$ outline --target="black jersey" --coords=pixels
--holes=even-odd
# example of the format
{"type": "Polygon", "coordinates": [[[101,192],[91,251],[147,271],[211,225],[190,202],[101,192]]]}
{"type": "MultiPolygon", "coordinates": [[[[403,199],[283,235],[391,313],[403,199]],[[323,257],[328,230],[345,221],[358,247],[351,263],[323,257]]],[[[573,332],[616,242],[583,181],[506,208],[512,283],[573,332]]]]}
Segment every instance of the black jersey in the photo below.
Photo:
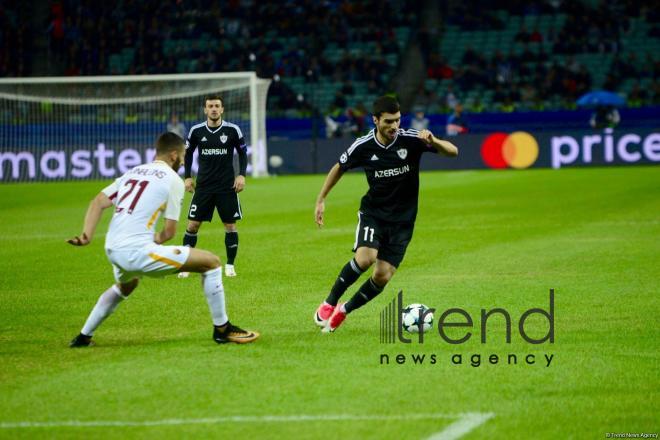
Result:
{"type": "Polygon", "coordinates": [[[219,127],[211,128],[205,123],[195,125],[191,128],[186,142],[185,165],[185,178],[191,177],[194,150],[198,149],[198,158],[199,166],[196,187],[197,192],[234,192],[233,188],[235,175],[233,163],[234,149],[238,153],[239,161],[239,174],[245,176],[247,165],[247,153],[243,134],[237,125],[223,120],[219,127]]]}
{"type": "Polygon", "coordinates": [[[427,152],[436,152],[435,147],[429,146],[417,136],[419,132],[412,129],[408,130],[398,129],[394,139],[389,145],[382,145],[376,138],[375,129],[366,135],[357,139],[340,157],[339,164],[342,171],[358,167],[364,168],[369,186],[368,192],[361,200],[360,211],[384,221],[401,223],[406,222],[414,222],[418,208],[419,178],[419,166],[422,153],[427,152]]]}

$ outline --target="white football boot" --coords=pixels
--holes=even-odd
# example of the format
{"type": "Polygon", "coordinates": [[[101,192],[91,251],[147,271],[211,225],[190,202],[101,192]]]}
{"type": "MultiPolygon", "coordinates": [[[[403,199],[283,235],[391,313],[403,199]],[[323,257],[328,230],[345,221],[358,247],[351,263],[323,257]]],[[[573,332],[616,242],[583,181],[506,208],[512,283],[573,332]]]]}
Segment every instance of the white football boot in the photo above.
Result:
{"type": "Polygon", "coordinates": [[[225,265],[225,270],[224,268],[225,276],[228,277],[234,277],[237,275],[235,270],[234,265],[226,264],[225,265]]]}

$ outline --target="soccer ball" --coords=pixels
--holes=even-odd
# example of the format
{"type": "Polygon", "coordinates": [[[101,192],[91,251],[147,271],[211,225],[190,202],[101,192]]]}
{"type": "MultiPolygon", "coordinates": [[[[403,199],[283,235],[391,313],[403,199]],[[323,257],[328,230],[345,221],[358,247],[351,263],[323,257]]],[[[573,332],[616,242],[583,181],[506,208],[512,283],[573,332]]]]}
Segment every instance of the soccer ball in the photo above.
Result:
{"type": "Polygon", "coordinates": [[[423,331],[425,332],[432,328],[433,320],[433,313],[428,311],[428,307],[422,304],[411,304],[404,308],[402,312],[402,325],[405,330],[411,333],[419,333],[420,316],[424,316],[422,327],[423,331]]]}
{"type": "Polygon", "coordinates": [[[272,168],[279,168],[283,163],[283,159],[281,156],[277,155],[273,155],[269,157],[269,163],[272,168]]]}

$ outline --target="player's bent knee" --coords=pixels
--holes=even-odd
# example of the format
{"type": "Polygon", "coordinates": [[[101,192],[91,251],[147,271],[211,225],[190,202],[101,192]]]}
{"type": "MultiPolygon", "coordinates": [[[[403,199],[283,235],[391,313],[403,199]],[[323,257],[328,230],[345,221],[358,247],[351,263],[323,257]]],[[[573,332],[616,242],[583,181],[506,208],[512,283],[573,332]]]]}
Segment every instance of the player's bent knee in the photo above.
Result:
{"type": "Polygon", "coordinates": [[[381,287],[384,287],[391,279],[396,271],[395,267],[388,264],[383,264],[380,261],[376,266],[372,275],[373,281],[381,287]]]}
{"type": "Polygon", "coordinates": [[[376,256],[375,252],[362,252],[358,251],[355,255],[355,260],[358,265],[363,272],[373,265],[376,261],[376,256]]]}
{"type": "Polygon", "coordinates": [[[192,272],[201,273],[221,267],[221,261],[218,256],[208,251],[194,248],[191,247],[189,257],[179,270],[181,272],[192,272]]]}
{"type": "Polygon", "coordinates": [[[237,230],[236,223],[225,223],[224,225],[225,227],[225,231],[228,232],[236,232],[237,230]]]}
{"type": "Polygon", "coordinates": [[[356,262],[361,270],[365,271],[375,262],[368,258],[360,258],[356,256],[355,258],[356,262]]]}
{"type": "Polygon", "coordinates": [[[393,275],[394,274],[390,272],[374,271],[372,277],[374,281],[379,287],[383,287],[389,282],[393,275]]]}
{"type": "Polygon", "coordinates": [[[118,286],[123,296],[127,296],[129,295],[134,291],[138,284],[139,280],[136,278],[126,283],[118,283],[118,286]]]}
{"type": "Polygon", "coordinates": [[[222,264],[220,259],[217,255],[210,253],[209,262],[209,270],[215,269],[220,267],[222,264]]]}
{"type": "Polygon", "coordinates": [[[187,226],[186,230],[191,233],[197,233],[199,230],[201,223],[199,222],[193,221],[189,221],[187,226]]]}

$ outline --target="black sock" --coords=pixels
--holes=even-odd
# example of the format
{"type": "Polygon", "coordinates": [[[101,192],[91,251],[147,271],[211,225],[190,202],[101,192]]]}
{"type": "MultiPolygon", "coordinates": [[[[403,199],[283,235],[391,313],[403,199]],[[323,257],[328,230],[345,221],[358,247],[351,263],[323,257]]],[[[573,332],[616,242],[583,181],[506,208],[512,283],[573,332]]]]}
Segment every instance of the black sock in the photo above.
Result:
{"type": "Polygon", "coordinates": [[[343,267],[337,279],[332,288],[330,293],[325,301],[329,304],[335,306],[348,287],[350,287],[361,275],[364,271],[359,267],[355,259],[353,259],[343,267]]]}
{"type": "Polygon", "coordinates": [[[359,289],[357,293],[345,304],[346,313],[349,313],[354,310],[366,304],[366,303],[374,298],[383,291],[384,287],[377,286],[370,277],[359,289]]]}
{"type": "Polygon", "coordinates": [[[239,240],[238,237],[238,232],[226,232],[225,237],[225,241],[227,260],[227,264],[233,265],[237,254],[239,240]]]}
{"type": "Polygon", "coordinates": [[[183,246],[188,246],[193,248],[196,246],[197,240],[197,233],[193,233],[188,231],[186,231],[184,235],[183,242],[183,246]]]}

